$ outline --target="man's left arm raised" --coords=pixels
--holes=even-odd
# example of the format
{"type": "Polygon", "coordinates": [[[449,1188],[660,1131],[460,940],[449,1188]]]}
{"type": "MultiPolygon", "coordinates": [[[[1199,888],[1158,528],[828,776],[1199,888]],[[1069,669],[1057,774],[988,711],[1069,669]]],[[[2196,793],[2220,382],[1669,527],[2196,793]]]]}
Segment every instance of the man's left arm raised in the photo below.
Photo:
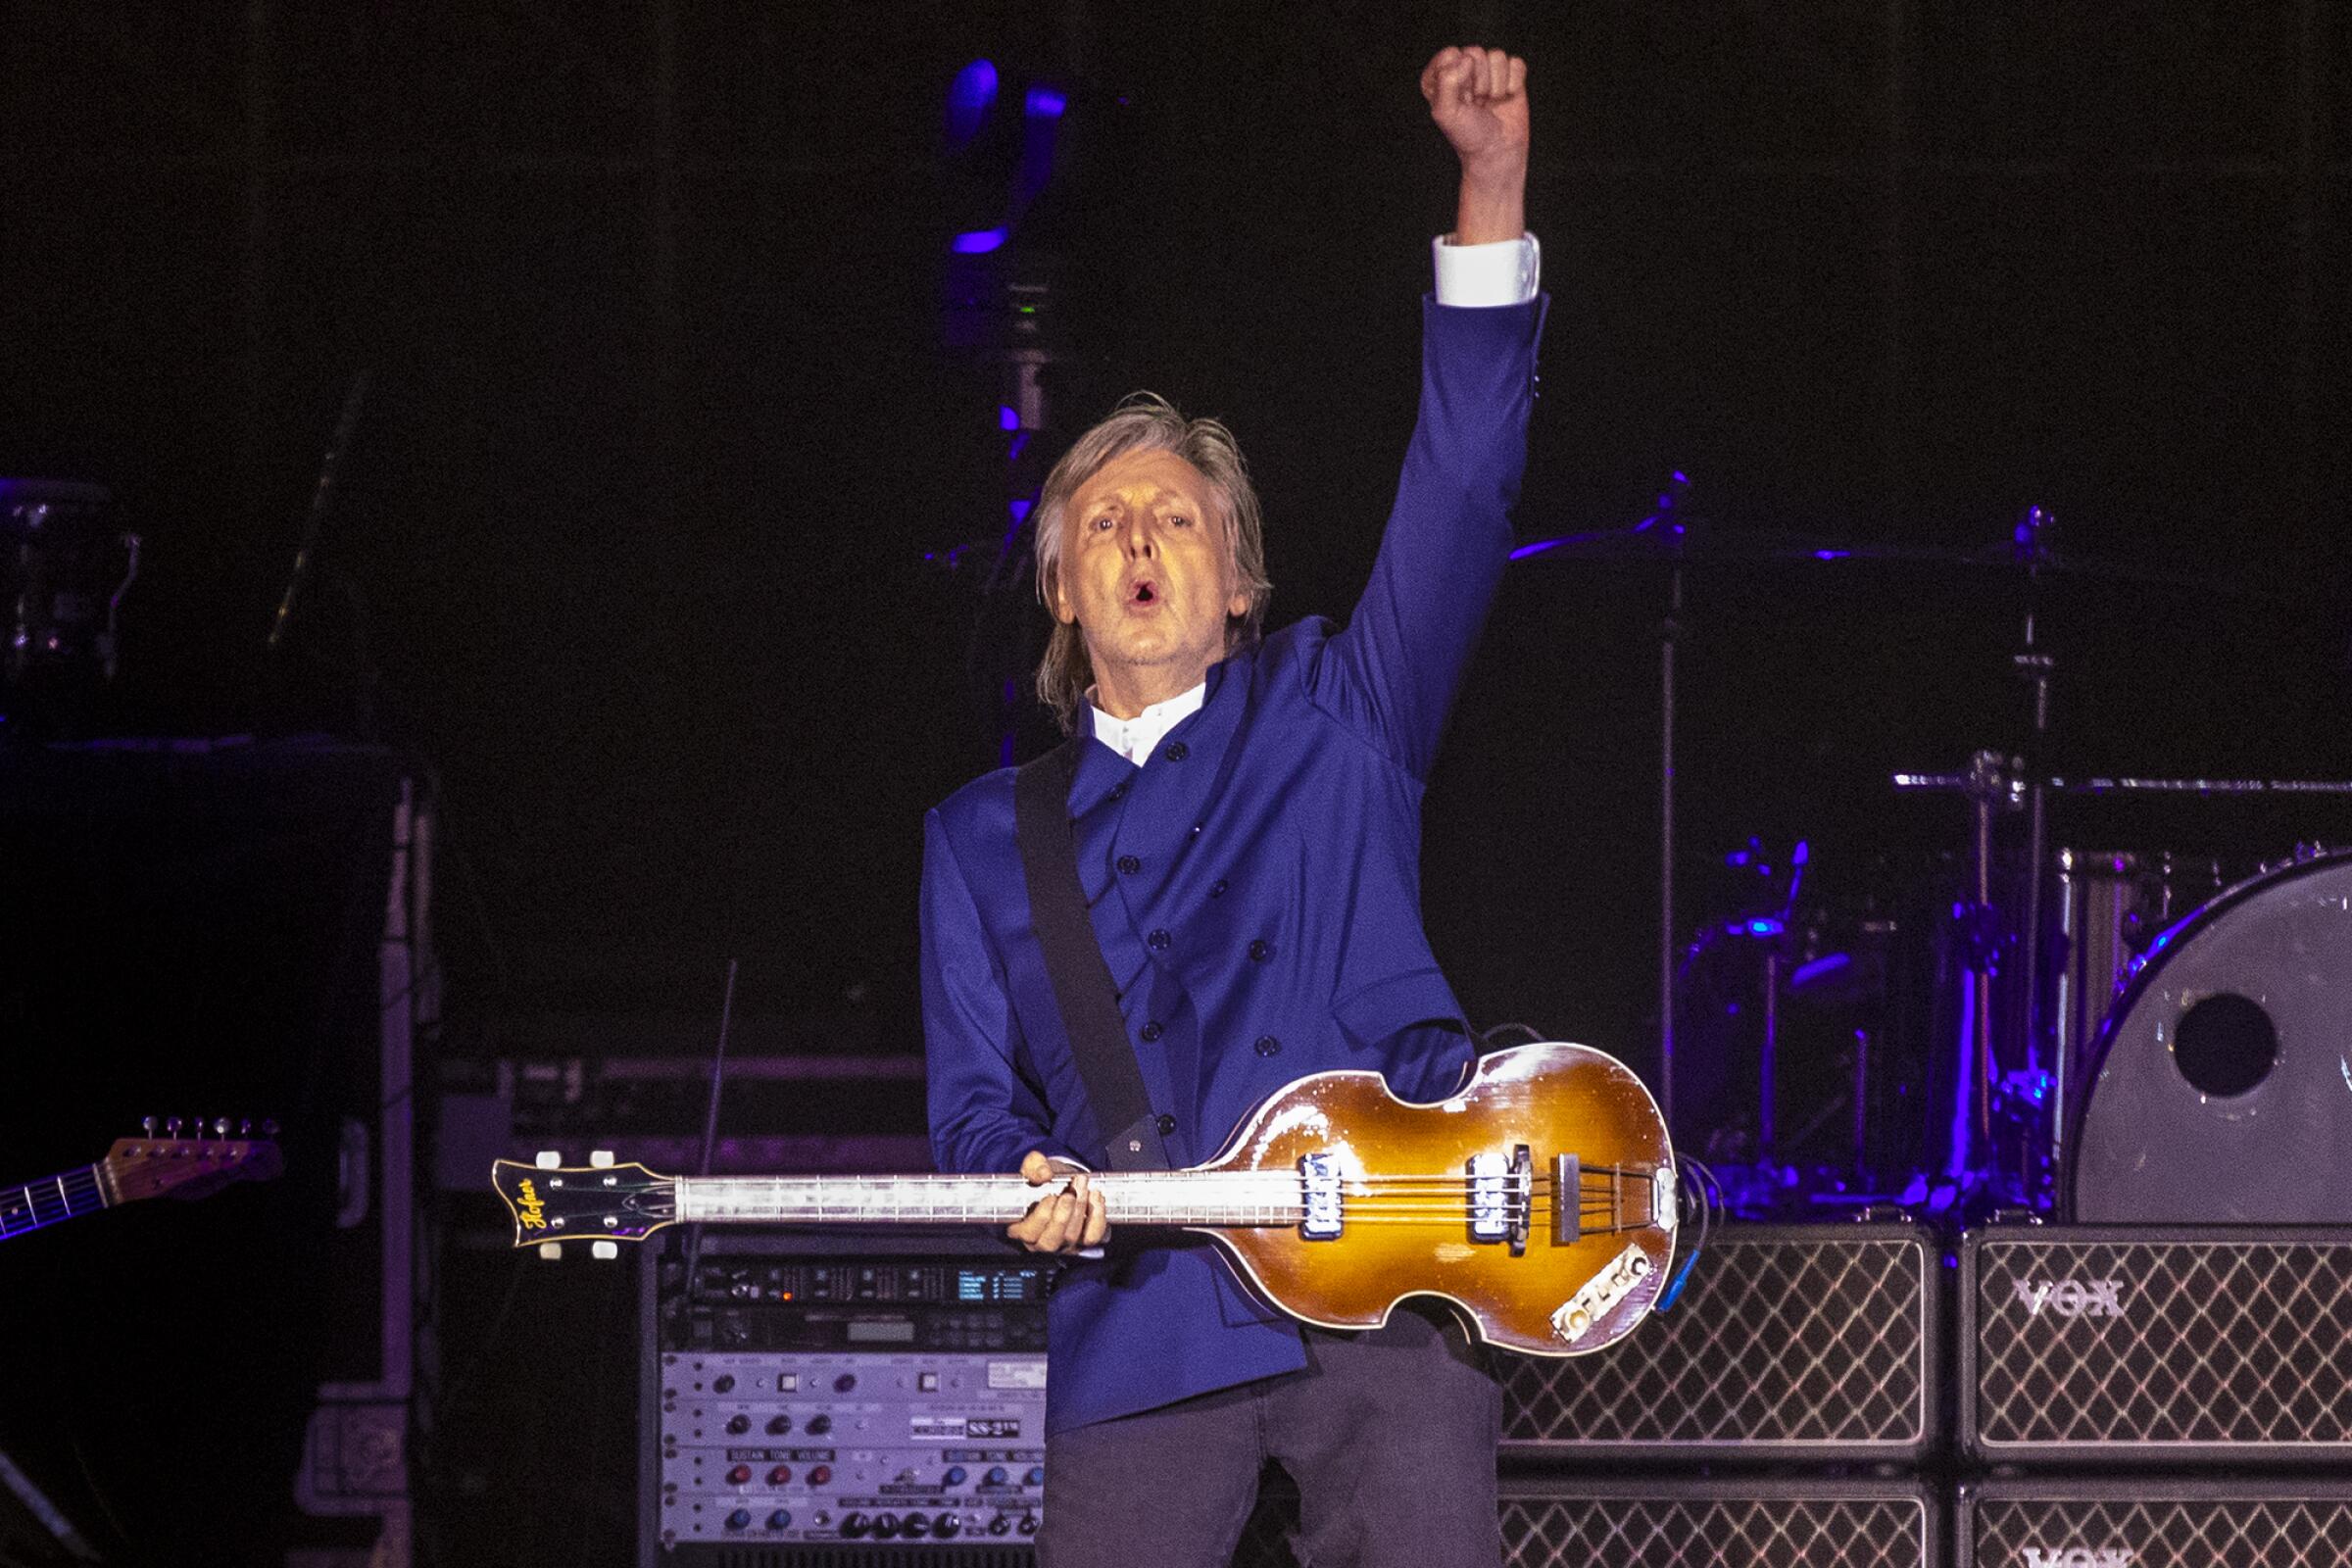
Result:
{"type": "Polygon", "coordinates": [[[1540,254],[1523,226],[1529,139],[1526,65],[1501,51],[1448,48],[1431,60],[1420,80],[1432,117],[1457,155],[1461,172],[1454,230],[1436,242],[1437,293],[1424,312],[1425,353],[1419,416],[1374,572],[1348,625],[1328,647],[1317,694],[1416,776],[1425,776],[1511,546],[1508,512],[1516,498],[1534,394],[1535,352],[1544,309],[1537,293],[1540,254]]]}

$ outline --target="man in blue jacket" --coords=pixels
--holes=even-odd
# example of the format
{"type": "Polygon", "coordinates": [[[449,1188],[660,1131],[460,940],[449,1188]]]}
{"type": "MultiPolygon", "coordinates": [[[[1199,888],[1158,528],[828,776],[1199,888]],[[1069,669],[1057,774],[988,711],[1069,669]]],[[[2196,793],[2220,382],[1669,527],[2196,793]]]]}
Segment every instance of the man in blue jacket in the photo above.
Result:
{"type": "MultiPolygon", "coordinates": [[[[1344,630],[1313,618],[1259,637],[1267,592],[1257,504],[1228,431],[1151,399],[1132,400],[1076,444],[1048,479],[1036,514],[1040,593],[1057,622],[1039,691],[1086,744],[1067,794],[1081,887],[1171,1165],[1209,1159],[1251,1106],[1291,1080],[1319,1069],[1378,1067],[1402,1099],[1439,1100],[1460,1087],[1475,1053],[1420,925],[1419,806],[1445,719],[1507,559],[1543,315],[1535,241],[1523,228],[1529,128],[1524,62],[1494,50],[1445,49],[1419,83],[1461,167],[1455,231],[1437,242],[1438,293],[1424,308],[1425,358],[1419,416],[1370,583],[1344,630]]],[[[1089,1104],[1036,936],[1016,835],[1012,770],[970,784],[927,815],[922,915],[930,1124],[941,1170],[1020,1173],[1048,1192],[1009,1235],[1034,1250],[1074,1254],[1052,1298],[1044,1568],[1226,1564],[1269,1457],[1299,1483],[1306,1559],[1317,1565],[1492,1568],[1499,1558],[1494,1476],[1500,1397],[1478,1350],[1445,1314],[1398,1311],[1384,1329],[1351,1335],[1302,1327],[1256,1300],[1204,1241],[1174,1232],[1120,1232],[1083,1171],[1102,1163],[1107,1133],[1089,1104]]]]}

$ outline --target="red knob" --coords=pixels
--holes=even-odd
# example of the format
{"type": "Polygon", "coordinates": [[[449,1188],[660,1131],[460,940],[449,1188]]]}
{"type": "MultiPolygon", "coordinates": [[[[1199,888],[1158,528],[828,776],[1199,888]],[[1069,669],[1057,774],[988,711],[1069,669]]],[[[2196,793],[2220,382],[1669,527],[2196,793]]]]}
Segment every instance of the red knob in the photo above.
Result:
{"type": "Polygon", "coordinates": [[[753,1471],[749,1464],[739,1464],[728,1470],[726,1479],[729,1483],[739,1485],[746,1484],[752,1479],[753,1471]]]}
{"type": "Polygon", "coordinates": [[[773,1467],[766,1478],[771,1486],[779,1486],[789,1483],[792,1477],[792,1471],[789,1465],[780,1464],[773,1467]]]}
{"type": "Polygon", "coordinates": [[[807,1478],[809,1485],[821,1487],[829,1483],[833,1475],[829,1466],[824,1464],[818,1464],[811,1467],[807,1478]]]}

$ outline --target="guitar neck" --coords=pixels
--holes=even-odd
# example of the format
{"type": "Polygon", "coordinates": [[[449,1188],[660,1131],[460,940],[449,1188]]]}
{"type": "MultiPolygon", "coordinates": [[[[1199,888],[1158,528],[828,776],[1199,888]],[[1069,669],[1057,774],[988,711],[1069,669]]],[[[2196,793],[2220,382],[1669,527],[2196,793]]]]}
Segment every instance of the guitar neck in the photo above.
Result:
{"type": "MultiPolygon", "coordinates": [[[[875,1225],[1009,1224],[1060,1185],[1034,1188],[1016,1176],[923,1176],[855,1177],[681,1177],[674,1182],[677,1219],[691,1222],[875,1225]]],[[[1303,1204],[1298,1176],[1278,1171],[1171,1171],[1109,1173],[1090,1177],[1090,1183],[1103,1194],[1108,1221],[1122,1225],[1278,1226],[1299,1224],[1303,1204]]]]}
{"type": "Polygon", "coordinates": [[[109,1206],[98,1165],[91,1164],[24,1185],[0,1187],[0,1240],[109,1206]]]}

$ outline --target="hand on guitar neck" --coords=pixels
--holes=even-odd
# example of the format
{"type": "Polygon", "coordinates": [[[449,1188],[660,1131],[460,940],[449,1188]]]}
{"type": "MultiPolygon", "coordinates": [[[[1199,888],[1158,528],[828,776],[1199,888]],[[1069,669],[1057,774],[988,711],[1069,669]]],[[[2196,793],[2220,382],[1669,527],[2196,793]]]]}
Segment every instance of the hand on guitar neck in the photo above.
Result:
{"type": "Polygon", "coordinates": [[[1006,1236],[1033,1252],[1071,1253],[1102,1246],[1110,1234],[1102,1192],[1091,1189],[1089,1175],[1083,1168],[1052,1159],[1037,1150],[1024,1156],[1019,1173],[1031,1186],[1041,1187],[1067,1176],[1065,1188],[1037,1200],[1020,1220],[1007,1227],[1006,1236]]]}

